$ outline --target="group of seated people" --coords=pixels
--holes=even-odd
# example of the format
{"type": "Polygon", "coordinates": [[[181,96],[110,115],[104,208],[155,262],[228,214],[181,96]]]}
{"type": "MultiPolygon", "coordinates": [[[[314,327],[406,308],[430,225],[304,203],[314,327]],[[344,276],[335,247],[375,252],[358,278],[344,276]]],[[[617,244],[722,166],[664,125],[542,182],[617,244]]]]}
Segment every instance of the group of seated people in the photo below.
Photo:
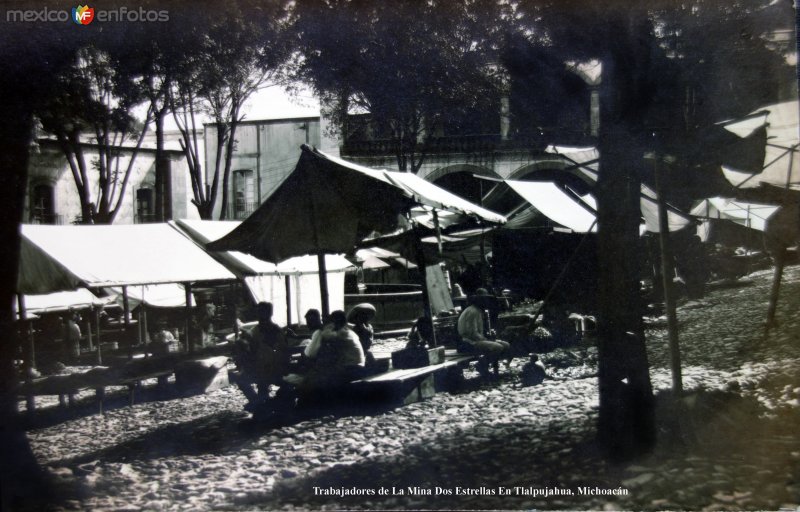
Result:
{"type": "MultiPolygon", "coordinates": [[[[312,397],[320,392],[333,390],[365,375],[368,368],[376,363],[370,350],[374,334],[371,322],[376,310],[371,304],[360,304],[352,308],[348,315],[342,310],[333,311],[325,323],[318,309],[310,309],[305,315],[306,325],[312,335],[298,347],[291,347],[292,331],[287,332],[272,321],[273,309],[271,303],[261,302],[256,307],[258,323],[253,329],[243,331],[234,351],[234,357],[241,373],[235,381],[249,402],[247,408],[251,410],[265,407],[278,409],[293,405],[298,397],[312,397]],[[301,352],[299,364],[292,365],[292,352],[301,352]],[[273,398],[270,394],[271,385],[279,389],[273,398]]],[[[490,376],[490,366],[495,366],[499,359],[510,359],[510,343],[495,339],[486,318],[490,298],[486,289],[478,289],[458,319],[457,327],[460,338],[457,348],[459,352],[481,354],[477,368],[481,376],[490,376]]],[[[421,317],[417,322],[409,335],[409,346],[427,346],[434,335],[430,318],[421,317]]]]}
{"type": "Polygon", "coordinates": [[[291,347],[292,331],[286,332],[272,321],[273,309],[271,303],[261,302],[256,307],[258,323],[253,329],[243,331],[234,351],[234,358],[241,372],[235,382],[248,400],[247,410],[277,410],[291,407],[298,397],[309,397],[323,390],[329,390],[358,378],[364,374],[365,368],[374,362],[370,349],[373,338],[373,329],[370,322],[375,313],[374,307],[368,304],[361,304],[353,308],[347,316],[342,310],[333,311],[325,324],[318,309],[310,309],[305,315],[306,325],[311,333],[310,340],[306,340],[298,347],[291,347]],[[302,349],[299,364],[291,365],[292,353],[302,349]],[[270,394],[271,385],[279,389],[273,398],[270,394]]]}

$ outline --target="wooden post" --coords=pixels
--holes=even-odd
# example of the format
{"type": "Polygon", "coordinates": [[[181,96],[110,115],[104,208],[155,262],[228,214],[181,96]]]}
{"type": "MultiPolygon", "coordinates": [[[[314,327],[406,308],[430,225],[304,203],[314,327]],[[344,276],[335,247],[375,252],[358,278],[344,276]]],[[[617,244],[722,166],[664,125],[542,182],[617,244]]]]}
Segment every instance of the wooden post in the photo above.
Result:
{"type": "Polygon", "coordinates": [[[667,319],[667,324],[673,387],[673,392],[677,395],[682,394],[682,376],[681,361],[676,310],[676,304],[673,287],[673,274],[672,255],[669,237],[668,215],[663,187],[663,180],[657,158],[657,154],[654,154],[654,163],[656,191],[658,198],[659,237],[660,245],[663,289],[667,319]]]}
{"type": "Polygon", "coordinates": [[[765,326],[765,332],[768,332],[770,328],[776,325],[775,318],[783,271],[785,263],[785,248],[781,247],[774,252],[775,265],[773,278],[765,326]]]}
{"type": "Polygon", "coordinates": [[[32,381],[32,373],[35,368],[34,351],[34,344],[30,326],[27,317],[27,313],[23,294],[19,293],[17,296],[18,309],[20,325],[21,330],[26,334],[24,335],[27,347],[26,376],[25,380],[28,388],[28,393],[26,393],[26,409],[29,414],[35,410],[35,397],[31,391],[32,381]]]}
{"type": "Polygon", "coordinates": [[[150,341],[149,331],[148,326],[147,309],[146,304],[144,300],[144,291],[142,297],[141,310],[141,314],[143,326],[142,328],[143,334],[143,341],[146,343],[150,341]]]}
{"type": "Polygon", "coordinates": [[[86,323],[87,335],[87,339],[90,352],[94,350],[93,336],[92,327],[92,322],[91,318],[87,318],[86,323]]]}
{"type": "Polygon", "coordinates": [[[238,290],[238,285],[235,281],[232,286],[233,286],[233,301],[232,305],[233,313],[233,324],[234,342],[238,341],[239,328],[238,323],[238,313],[237,309],[239,289],[238,290]]]}
{"type": "Polygon", "coordinates": [[[285,279],[286,306],[286,324],[288,327],[292,323],[291,293],[290,276],[286,274],[285,279]]]}
{"type": "Polygon", "coordinates": [[[330,313],[329,295],[327,279],[327,273],[325,255],[322,251],[317,254],[318,262],[318,267],[321,298],[322,315],[323,319],[327,319],[330,313]]]}
{"type": "Polygon", "coordinates": [[[96,338],[97,346],[97,364],[102,366],[101,341],[101,337],[100,312],[102,311],[102,307],[98,307],[94,309],[95,313],[96,330],[97,334],[96,338]]]}
{"type": "Polygon", "coordinates": [[[127,340],[128,350],[128,359],[133,359],[133,341],[131,337],[129,332],[130,326],[130,308],[127,290],[127,286],[122,286],[123,306],[123,312],[124,328],[125,336],[127,340]]]}
{"type": "Polygon", "coordinates": [[[427,286],[427,267],[421,234],[418,227],[415,226],[414,231],[415,236],[414,241],[417,264],[421,271],[422,296],[423,306],[423,316],[430,322],[431,328],[431,347],[436,347],[437,343],[431,308],[430,299],[427,286]]]}
{"type": "Polygon", "coordinates": [[[194,344],[191,335],[192,312],[191,303],[192,296],[191,295],[191,283],[184,283],[185,293],[185,330],[187,351],[190,353],[194,353],[194,344]]]}

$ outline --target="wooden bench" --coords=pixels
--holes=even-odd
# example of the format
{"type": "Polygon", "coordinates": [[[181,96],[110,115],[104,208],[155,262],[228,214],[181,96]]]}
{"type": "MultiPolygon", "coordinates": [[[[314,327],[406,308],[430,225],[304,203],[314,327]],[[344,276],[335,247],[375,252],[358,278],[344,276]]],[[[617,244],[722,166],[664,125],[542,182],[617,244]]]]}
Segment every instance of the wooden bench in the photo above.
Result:
{"type": "Polygon", "coordinates": [[[73,406],[75,394],[83,390],[94,390],[98,401],[100,411],[102,413],[106,387],[123,386],[128,387],[129,402],[132,406],[135,401],[136,390],[141,388],[141,383],[146,380],[158,379],[158,387],[166,387],[168,378],[181,369],[181,365],[193,362],[198,362],[211,358],[205,357],[196,357],[190,358],[174,356],[159,358],[151,358],[131,361],[119,367],[98,367],[82,373],[50,376],[34,379],[20,383],[17,394],[26,398],[29,412],[35,410],[35,396],[59,395],[59,406],[73,406]]]}
{"type": "Polygon", "coordinates": [[[404,405],[416,402],[433,396],[437,390],[450,389],[463,378],[462,371],[469,363],[478,359],[478,354],[461,354],[454,350],[446,350],[444,362],[419,368],[403,369],[392,369],[388,371],[353,381],[350,386],[357,395],[363,398],[371,400],[383,400],[404,405]]]}

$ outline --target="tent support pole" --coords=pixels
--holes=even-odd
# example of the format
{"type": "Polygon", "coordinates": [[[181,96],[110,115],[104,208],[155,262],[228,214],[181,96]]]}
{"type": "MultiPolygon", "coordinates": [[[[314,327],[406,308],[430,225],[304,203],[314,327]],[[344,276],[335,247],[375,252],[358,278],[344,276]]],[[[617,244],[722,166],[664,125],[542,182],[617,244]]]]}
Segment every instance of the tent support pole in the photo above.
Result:
{"type": "Polygon", "coordinates": [[[668,213],[663,188],[663,179],[656,155],[654,160],[656,189],[658,200],[659,236],[663,289],[667,318],[667,323],[672,377],[673,383],[673,392],[677,396],[683,393],[681,359],[678,332],[676,308],[676,303],[673,288],[673,279],[672,256],[669,237],[668,213]]]}
{"type": "MultiPolygon", "coordinates": [[[[777,304],[785,261],[786,249],[781,245],[775,254],[775,269],[765,325],[765,334],[768,333],[769,329],[775,325],[775,319],[777,304]]],[[[798,146],[795,145],[790,148],[789,153],[790,157],[789,162],[789,167],[785,187],[786,191],[790,189],[793,163],[794,159],[792,154],[798,146]]]]}
{"type": "Polygon", "coordinates": [[[29,391],[26,395],[26,408],[29,414],[35,410],[35,397],[30,391],[32,383],[33,370],[35,369],[35,357],[33,337],[27,317],[27,313],[23,294],[19,293],[17,296],[18,310],[21,330],[25,333],[25,339],[27,347],[27,368],[25,380],[29,391]]]}
{"type": "Polygon", "coordinates": [[[239,330],[238,321],[238,313],[237,309],[239,289],[238,282],[233,282],[232,286],[233,290],[233,301],[231,305],[231,308],[233,312],[232,316],[233,320],[233,325],[232,325],[234,337],[234,342],[238,341],[239,330]]]}
{"type": "Polygon", "coordinates": [[[130,336],[129,327],[130,329],[130,306],[128,296],[127,286],[122,286],[123,304],[123,316],[125,331],[125,336],[128,340],[128,359],[133,359],[133,340],[130,336]]]}
{"type": "Polygon", "coordinates": [[[327,273],[325,255],[322,251],[317,254],[321,299],[322,315],[323,319],[327,319],[330,313],[329,295],[327,279],[327,273]]]}
{"type": "Polygon", "coordinates": [[[433,317],[431,309],[430,298],[427,285],[427,266],[420,232],[417,227],[414,228],[415,234],[414,240],[417,263],[421,271],[422,296],[423,306],[423,314],[425,318],[431,322],[431,347],[437,347],[437,343],[433,321],[433,317]]]}
{"type": "Polygon", "coordinates": [[[96,335],[97,353],[97,364],[102,366],[101,341],[101,336],[100,313],[102,310],[102,306],[94,308],[96,328],[97,337],[96,335]]]}
{"type": "Polygon", "coordinates": [[[775,318],[781,283],[785,260],[785,248],[781,247],[775,252],[775,264],[774,273],[765,325],[765,332],[768,332],[770,328],[776,325],[775,318]]]}
{"type": "Polygon", "coordinates": [[[187,350],[190,354],[194,352],[194,344],[191,335],[192,312],[191,305],[191,283],[184,283],[185,295],[185,324],[186,344],[187,350]]]}
{"type": "Polygon", "coordinates": [[[87,332],[87,340],[90,352],[94,350],[93,330],[92,327],[92,320],[91,318],[87,318],[86,324],[87,332]]]}
{"type": "Polygon", "coordinates": [[[143,295],[143,300],[141,306],[142,321],[143,327],[142,326],[143,338],[144,342],[146,343],[150,341],[147,313],[147,308],[146,304],[144,300],[144,292],[143,295]]]}
{"type": "Polygon", "coordinates": [[[286,324],[287,326],[291,325],[292,321],[291,298],[291,293],[290,276],[286,274],[285,279],[285,283],[286,305],[286,324]]]}

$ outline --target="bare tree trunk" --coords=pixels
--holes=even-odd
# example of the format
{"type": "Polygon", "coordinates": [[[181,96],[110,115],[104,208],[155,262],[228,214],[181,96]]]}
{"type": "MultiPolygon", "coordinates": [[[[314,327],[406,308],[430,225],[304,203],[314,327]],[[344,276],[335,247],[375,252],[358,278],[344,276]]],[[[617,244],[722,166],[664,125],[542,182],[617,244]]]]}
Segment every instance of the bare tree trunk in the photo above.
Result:
{"type": "Polygon", "coordinates": [[[225,220],[227,217],[229,189],[229,185],[233,154],[236,144],[235,135],[238,123],[238,109],[232,109],[233,114],[226,146],[226,150],[223,177],[222,188],[221,192],[222,198],[222,202],[220,216],[220,220],[225,220]]]}
{"type": "Polygon", "coordinates": [[[164,119],[166,112],[165,107],[159,110],[154,108],[153,110],[155,126],[156,142],[155,162],[156,204],[155,214],[157,220],[161,222],[172,219],[171,176],[169,163],[164,150],[164,119]]]}

